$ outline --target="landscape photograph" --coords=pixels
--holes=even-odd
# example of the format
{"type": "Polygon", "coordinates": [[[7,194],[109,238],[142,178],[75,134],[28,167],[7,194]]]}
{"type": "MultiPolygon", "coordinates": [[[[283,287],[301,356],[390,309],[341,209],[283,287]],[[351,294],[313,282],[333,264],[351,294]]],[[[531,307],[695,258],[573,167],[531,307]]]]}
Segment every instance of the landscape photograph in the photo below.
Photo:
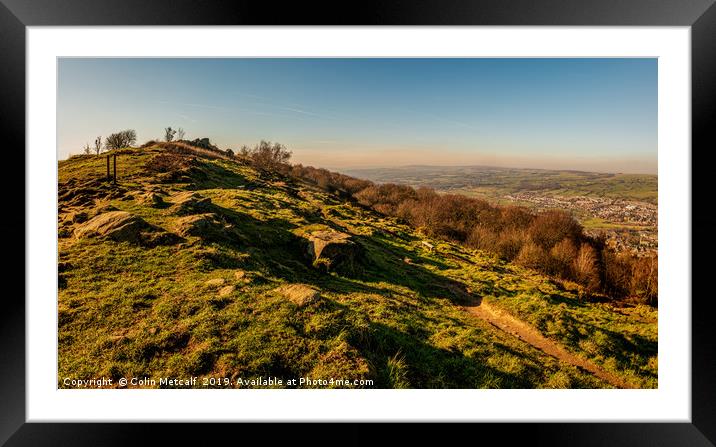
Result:
{"type": "Polygon", "coordinates": [[[264,389],[658,389],[658,81],[657,58],[57,58],[57,387],[61,389],[264,389]]]}

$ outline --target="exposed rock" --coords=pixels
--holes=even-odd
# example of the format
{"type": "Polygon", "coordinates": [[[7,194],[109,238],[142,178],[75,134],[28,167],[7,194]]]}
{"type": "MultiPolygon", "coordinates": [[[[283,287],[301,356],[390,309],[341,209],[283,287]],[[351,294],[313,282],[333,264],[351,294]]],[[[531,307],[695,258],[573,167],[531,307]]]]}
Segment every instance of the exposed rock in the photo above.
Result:
{"type": "Polygon", "coordinates": [[[123,188],[118,188],[108,193],[107,197],[110,199],[115,199],[122,198],[123,201],[125,196],[126,192],[123,188]]]}
{"type": "Polygon", "coordinates": [[[153,247],[161,245],[172,245],[181,242],[183,239],[177,235],[169,232],[163,231],[159,231],[151,230],[153,231],[142,232],[141,235],[142,240],[142,244],[149,247],[153,247]]]}
{"type": "Polygon", "coordinates": [[[94,215],[97,215],[108,212],[113,211],[117,211],[118,209],[112,205],[107,204],[98,208],[96,214],[94,215]]]}
{"type": "Polygon", "coordinates": [[[276,289],[274,290],[282,295],[301,308],[318,300],[320,296],[319,290],[303,284],[289,284],[276,289]]]}
{"type": "Polygon", "coordinates": [[[80,238],[91,236],[102,237],[106,237],[116,241],[141,242],[141,232],[153,229],[146,221],[130,213],[122,211],[112,211],[100,214],[78,227],[74,232],[75,237],[80,238]]]}
{"type": "Polygon", "coordinates": [[[308,244],[307,251],[312,262],[315,267],[322,268],[328,271],[335,271],[338,273],[350,275],[358,272],[360,265],[359,261],[362,254],[362,247],[354,241],[351,235],[333,230],[321,230],[304,234],[303,237],[307,240],[308,244]]]}
{"type": "Polygon", "coordinates": [[[219,151],[218,147],[210,143],[210,139],[205,137],[206,138],[199,138],[192,140],[179,140],[179,141],[190,145],[196,147],[213,150],[215,151],[219,151]]]}
{"type": "Polygon", "coordinates": [[[194,236],[206,238],[212,238],[221,237],[223,228],[222,224],[218,219],[216,215],[212,213],[207,213],[205,214],[191,215],[178,219],[176,223],[176,230],[179,235],[184,236],[194,236]]]}
{"type": "Polygon", "coordinates": [[[246,276],[246,272],[243,270],[238,269],[234,271],[234,273],[235,279],[238,280],[243,281],[248,279],[246,276]]]}
{"type": "Polygon", "coordinates": [[[143,204],[147,205],[154,208],[159,208],[164,207],[166,203],[161,195],[152,191],[150,191],[138,197],[138,201],[143,204]]]}
{"type": "Polygon", "coordinates": [[[233,285],[228,285],[221,288],[218,292],[218,296],[225,296],[229,295],[235,291],[235,286],[233,285]]]}
{"type": "Polygon", "coordinates": [[[225,281],[223,278],[214,278],[205,282],[205,286],[206,285],[210,287],[218,287],[224,285],[225,281]]]}
{"type": "Polygon", "coordinates": [[[87,221],[88,219],[88,214],[85,212],[78,212],[74,213],[71,213],[69,217],[72,222],[75,223],[82,223],[87,221]]]}
{"type": "Polygon", "coordinates": [[[171,198],[174,204],[171,208],[172,214],[182,216],[205,213],[210,212],[212,208],[212,204],[210,199],[206,198],[195,192],[191,191],[185,191],[187,192],[182,192],[175,195],[171,198]]]}

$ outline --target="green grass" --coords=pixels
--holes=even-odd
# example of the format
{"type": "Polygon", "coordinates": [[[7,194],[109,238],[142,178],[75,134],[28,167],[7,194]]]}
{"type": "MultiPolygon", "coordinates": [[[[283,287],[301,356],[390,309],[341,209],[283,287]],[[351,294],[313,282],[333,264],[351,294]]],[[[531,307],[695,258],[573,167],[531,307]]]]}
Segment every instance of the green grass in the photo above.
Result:
{"type": "MultiPolygon", "coordinates": [[[[213,209],[228,225],[225,238],[189,237],[172,245],[149,247],[94,238],[60,237],[61,286],[58,297],[59,387],[63,378],[124,377],[228,377],[234,379],[258,376],[369,379],[379,388],[598,388],[610,385],[570,365],[564,364],[461,310],[466,294],[482,297],[527,321],[554,340],[643,387],[656,387],[656,310],[641,309],[638,318],[601,304],[578,302],[576,289],[560,290],[546,278],[452,243],[431,240],[438,250],[426,252],[419,242],[426,239],[408,227],[307,185],[262,178],[249,167],[232,161],[200,159],[192,182],[158,185],[168,193],[191,189],[212,200],[213,209]],[[298,238],[302,231],[328,227],[351,233],[365,250],[364,270],[352,278],[317,271],[306,261],[298,238]],[[304,307],[297,306],[276,291],[280,285],[299,282],[321,289],[321,299],[304,307]],[[222,297],[210,280],[219,278],[236,289],[222,297]],[[239,269],[245,277],[237,279],[239,269]]],[[[134,214],[171,233],[177,220],[169,208],[151,208],[139,200],[140,192],[155,180],[143,167],[159,149],[124,150],[117,159],[122,193],[113,198],[99,196],[93,203],[65,208],[60,214],[83,211],[91,216],[107,205],[134,214]]],[[[59,163],[59,182],[92,180],[105,174],[103,157],[77,157],[59,163]]]]}
{"type": "Polygon", "coordinates": [[[606,230],[648,230],[653,227],[646,225],[629,224],[621,222],[617,223],[608,221],[598,217],[581,217],[579,221],[585,229],[597,230],[601,229],[606,230]]]}

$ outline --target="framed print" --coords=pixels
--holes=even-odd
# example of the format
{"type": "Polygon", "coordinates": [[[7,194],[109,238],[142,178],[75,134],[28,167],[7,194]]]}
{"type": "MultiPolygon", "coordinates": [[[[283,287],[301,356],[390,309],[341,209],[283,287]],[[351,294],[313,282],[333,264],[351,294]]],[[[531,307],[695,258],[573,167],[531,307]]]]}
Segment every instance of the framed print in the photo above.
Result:
{"type": "MultiPolygon", "coordinates": [[[[8,175],[8,233],[24,234],[24,294],[11,294],[3,316],[2,441],[10,445],[128,443],[148,431],[186,439],[203,427],[154,422],[334,422],[329,431],[356,445],[372,438],[370,422],[470,422],[498,436],[510,422],[521,440],[573,444],[713,445],[714,439],[714,369],[708,293],[697,293],[711,263],[692,256],[711,249],[710,220],[693,217],[711,189],[696,171],[707,168],[705,142],[713,123],[714,8],[710,2],[634,2],[609,9],[598,3],[456,2],[446,5],[363,5],[351,16],[294,5],[277,12],[256,4],[132,5],[4,1],[1,11],[5,131],[12,166],[25,166],[24,195],[8,175]]],[[[313,429],[293,425],[274,434],[292,442],[313,429]]],[[[232,435],[233,425],[211,425],[209,438],[232,435]]],[[[425,437],[425,426],[410,425],[411,435],[425,437]]],[[[241,425],[259,435],[267,426],[241,425]]]]}

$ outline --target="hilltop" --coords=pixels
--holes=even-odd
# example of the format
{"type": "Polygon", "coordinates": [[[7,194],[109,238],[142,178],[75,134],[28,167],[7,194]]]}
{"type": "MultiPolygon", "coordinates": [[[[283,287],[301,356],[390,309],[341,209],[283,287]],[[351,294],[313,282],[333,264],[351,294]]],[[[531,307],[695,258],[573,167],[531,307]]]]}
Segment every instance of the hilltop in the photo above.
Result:
{"type": "Polygon", "coordinates": [[[430,236],[341,194],[289,175],[258,170],[244,159],[204,149],[150,143],[146,147],[108,151],[117,157],[117,184],[105,180],[106,158],[102,155],[76,156],[58,163],[58,273],[59,387],[67,387],[60,378],[133,377],[214,377],[246,380],[259,377],[348,379],[328,386],[379,388],[592,388],[657,386],[657,310],[647,305],[620,306],[584,298],[577,284],[553,279],[480,250],[430,236]]]}

